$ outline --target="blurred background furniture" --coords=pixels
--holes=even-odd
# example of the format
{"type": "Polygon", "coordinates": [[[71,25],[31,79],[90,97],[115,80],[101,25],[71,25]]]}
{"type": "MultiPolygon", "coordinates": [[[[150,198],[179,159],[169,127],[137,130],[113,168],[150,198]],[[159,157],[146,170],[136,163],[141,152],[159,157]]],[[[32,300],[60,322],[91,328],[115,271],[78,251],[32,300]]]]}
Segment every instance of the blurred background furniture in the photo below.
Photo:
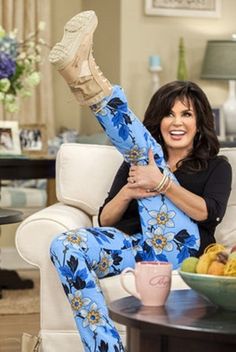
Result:
{"type": "Polygon", "coordinates": [[[0,250],[0,289],[15,289],[32,288],[34,283],[30,280],[23,280],[14,269],[16,265],[13,263],[18,263],[17,253],[11,245],[14,240],[15,232],[16,228],[21,220],[36,211],[46,206],[54,203],[56,199],[55,192],[55,157],[50,157],[40,158],[36,156],[27,157],[1,156],[0,161],[0,224],[13,224],[8,226],[1,226],[1,245],[4,244],[0,250]]]}
{"type": "MultiPolygon", "coordinates": [[[[106,196],[116,172],[122,161],[122,157],[114,147],[110,146],[67,143],[62,145],[57,155],[56,166],[56,191],[58,203],[39,211],[23,221],[16,232],[16,246],[23,259],[40,269],[41,281],[41,302],[40,313],[41,321],[40,334],[42,338],[42,352],[62,352],[72,350],[83,351],[79,335],[75,325],[72,312],[49,256],[49,248],[53,237],[65,231],[81,227],[89,227],[97,224],[97,217],[98,209],[106,196]]],[[[236,243],[236,225],[235,221],[236,213],[236,178],[233,174],[233,187],[225,217],[217,230],[216,239],[227,246],[231,246],[236,243]]],[[[99,280],[108,303],[109,302],[128,295],[121,286],[119,276],[99,280]]],[[[227,156],[235,173],[236,167],[236,148],[227,148],[220,151],[227,156]]],[[[177,273],[173,271],[172,280],[172,289],[178,289],[187,288],[177,273]]],[[[119,334],[125,339],[125,326],[118,325],[119,334]]]]}
{"type": "MultiPolygon", "coordinates": [[[[55,157],[44,157],[40,158],[36,157],[20,157],[16,158],[12,157],[6,157],[4,158],[0,158],[0,181],[7,180],[22,180],[43,179],[47,179],[47,205],[51,205],[56,201],[55,190],[55,157]]],[[[16,200],[23,209],[24,204],[20,204],[20,199],[16,200]]],[[[14,206],[14,204],[7,204],[8,208],[10,206],[14,206]]],[[[32,191],[30,195],[32,200],[33,195],[32,191]]],[[[13,192],[12,187],[9,191],[13,192]]],[[[2,204],[2,206],[6,206],[6,204],[2,204]]],[[[28,197],[26,195],[25,199],[28,197]]]]}

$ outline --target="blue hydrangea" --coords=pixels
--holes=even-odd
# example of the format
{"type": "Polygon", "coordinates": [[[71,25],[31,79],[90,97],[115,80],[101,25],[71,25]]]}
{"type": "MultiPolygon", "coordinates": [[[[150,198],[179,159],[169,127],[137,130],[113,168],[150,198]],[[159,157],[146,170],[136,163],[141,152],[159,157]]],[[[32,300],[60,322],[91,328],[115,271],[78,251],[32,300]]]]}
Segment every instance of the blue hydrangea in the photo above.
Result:
{"type": "Polygon", "coordinates": [[[16,63],[8,54],[4,52],[0,52],[0,79],[5,78],[10,78],[15,73],[16,69],[16,63]]]}

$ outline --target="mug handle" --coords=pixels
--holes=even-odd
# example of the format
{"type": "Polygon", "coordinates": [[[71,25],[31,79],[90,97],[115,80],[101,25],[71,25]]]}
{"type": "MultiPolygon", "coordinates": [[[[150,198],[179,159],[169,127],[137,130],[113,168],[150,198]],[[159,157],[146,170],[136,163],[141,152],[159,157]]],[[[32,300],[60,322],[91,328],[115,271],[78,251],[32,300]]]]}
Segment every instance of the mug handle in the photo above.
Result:
{"type": "Polygon", "coordinates": [[[135,270],[132,268],[129,267],[125,269],[121,272],[120,278],[121,284],[124,290],[126,291],[133,296],[139,299],[140,301],[141,299],[141,298],[138,292],[136,291],[130,290],[130,289],[126,287],[125,281],[125,277],[127,273],[131,273],[134,277],[135,279],[135,270]]]}

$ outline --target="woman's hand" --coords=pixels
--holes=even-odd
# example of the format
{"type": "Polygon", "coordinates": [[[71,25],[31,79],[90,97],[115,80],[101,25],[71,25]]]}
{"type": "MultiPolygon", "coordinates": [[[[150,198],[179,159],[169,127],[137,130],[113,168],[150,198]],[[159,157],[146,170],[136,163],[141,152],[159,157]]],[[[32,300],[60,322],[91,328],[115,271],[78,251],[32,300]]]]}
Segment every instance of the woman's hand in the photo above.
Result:
{"type": "MultiPolygon", "coordinates": [[[[131,165],[130,167],[129,176],[127,180],[128,181],[128,185],[130,189],[139,190],[148,190],[149,192],[153,189],[159,184],[163,177],[163,175],[156,164],[153,153],[154,152],[150,149],[148,154],[149,160],[149,161],[148,165],[143,166],[137,165],[131,165]]],[[[154,194],[158,194],[155,191],[154,194]]]]}
{"type": "Polygon", "coordinates": [[[156,191],[151,191],[150,189],[136,186],[137,187],[132,186],[134,185],[128,182],[123,188],[123,191],[128,199],[131,201],[132,199],[136,199],[136,200],[140,199],[154,196],[158,194],[156,191]]]}

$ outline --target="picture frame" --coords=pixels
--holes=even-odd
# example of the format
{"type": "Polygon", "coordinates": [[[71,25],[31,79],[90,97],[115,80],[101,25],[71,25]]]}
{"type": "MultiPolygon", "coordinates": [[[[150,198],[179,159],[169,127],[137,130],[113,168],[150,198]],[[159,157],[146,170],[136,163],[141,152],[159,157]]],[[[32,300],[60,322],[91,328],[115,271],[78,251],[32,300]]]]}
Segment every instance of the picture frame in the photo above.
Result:
{"type": "Polygon", "coordinates": [[[207,0],[203,1],[195,0],[190,1],[188,0],[145,0],[145,11],[146,15],[163,16],[170,16],[193,17],[206,17],[219,18],[221,15],[221,0],[207,0]]]}
{"type": "Polygon", "coordinates": [[[47,155],[47,149],[48,151],[47,142],[47,138],[46,125],[44,124],[22,124],[19,128],[19,137],[22,153],[29,156],[32,155],[37,156],[43,156],[47,155]]]}
{"type": "Polygon", "coordinates": [[[219,141],[225,141],[226,137],[225,130],[225,124],[223,112],[223,108],[220,106],[215,106],[211,108],[213,109],[212,110],[214,118],[214,122],[216,134],[218,138],[219,141]]]}
{"type": "Polygon", "coordinates": [[[11,156],[16,155],[21,155],[21,148],[19,136],[19,125],[17,121],[0,120],[0,156],[5,156],[9,155],[11,156]]]}

